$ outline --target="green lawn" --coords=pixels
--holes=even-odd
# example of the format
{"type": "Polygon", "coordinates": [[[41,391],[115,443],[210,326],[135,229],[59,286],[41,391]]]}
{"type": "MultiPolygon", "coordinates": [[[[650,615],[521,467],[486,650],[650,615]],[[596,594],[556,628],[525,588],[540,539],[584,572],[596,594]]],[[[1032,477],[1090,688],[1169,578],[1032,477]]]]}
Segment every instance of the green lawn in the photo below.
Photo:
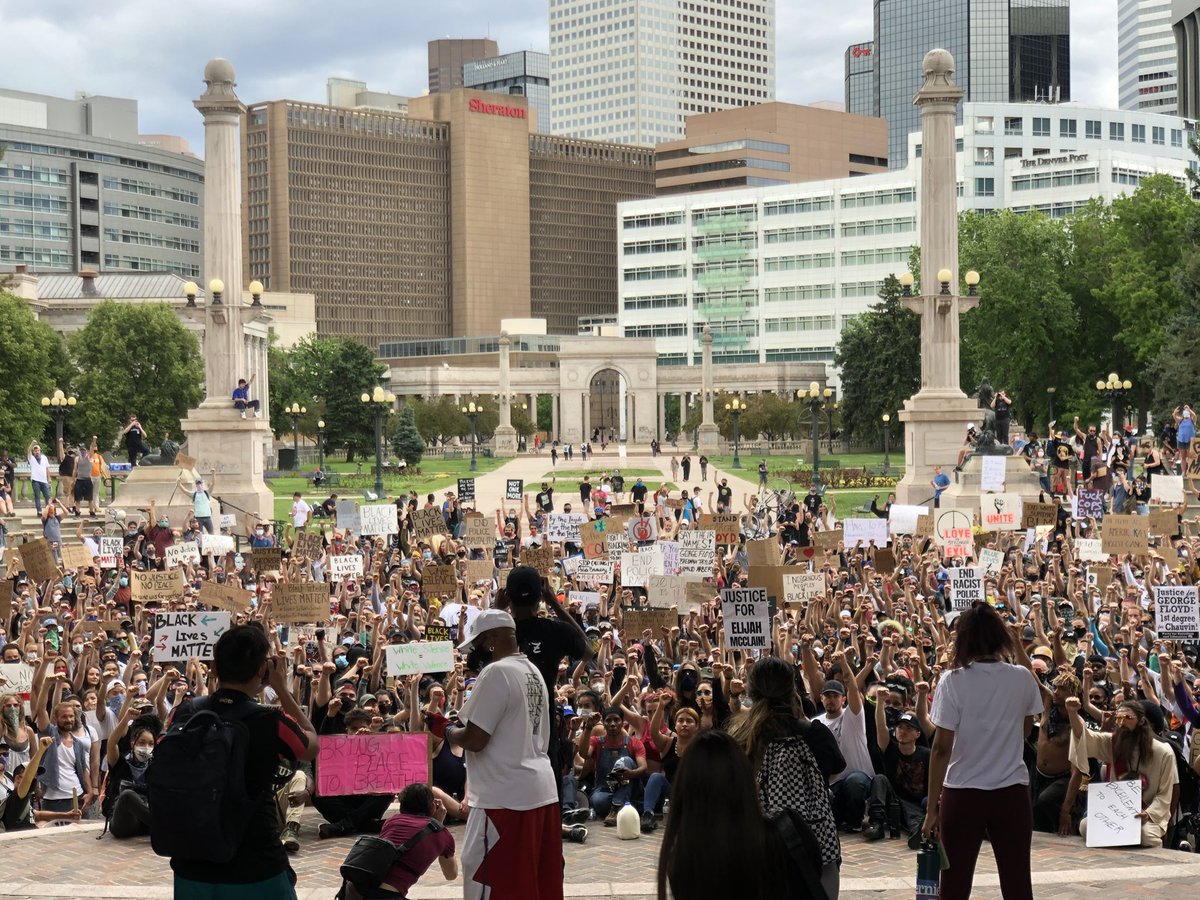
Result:
{"type": "MultiPolygon", "coordinates": [[[[553,486],[557,495],[564,497],[571,496],[578,497],[580,480],[560,479],[553,486]]],[[[656,473],[657,478],[643,478],[643,483],[652,494],[662,484],[661,473],[656,473]]],[[[626,479],[622,496],[629,502],[628,498],[629,492],[636,481],[636,476],[626,479]]],[[[531,484],[527,482],[525,486],[526,493],[537,493],[540,489],[540,483],[531,484]]],[[[669,481],[664,483],[668,491],[679,491],[679,485],[669,481]]],[[[593,489],[599,487],[598,481],[592,480],[593,489]]]]}
{"type": "MultiPolygon", "coordinates": [[[[771,474],[800,467],[809,467],[811,463],[811,455],[800,457],[796,454],[778,455],[774,456],[741,452],[742,468],[757,480],[757,467],[760,459],[766,459],[771,474]]],[[[857,453],[828,453],[823,446],[820,453],[821,468],[825,468],[827,459],[834,459],[840,468],[852,468],[865,467],[873,469],[882,469],[884,458],[883,452],[857,453]]],[[[732,469],[732,455],[715,455],[709,457],[710,463],[720,469],[732,469]]],[[[888,458],[889,465],[892,470],[904,470],[904,457],[902,453],[891,452],[888,458]]],[[[694,468],[699,454],[692,452],[694,468]]]]}
{"type": "MultiPolygon", "coordinates": [[[[618,465],[608,469],[586,469],[582,472],[571,470],[565,470],[571,477],[580,478],[586,474],[595,484],[604,474],[609,474],[614,470],[619,470],[627,482],[640,476],[662,478],[662,472],[658,469],[636,468],[625,468],[618,465]]],[[[542,479],[548,481],[560,473],[556,470],[551,470],[542,475],[542,479]]]]}

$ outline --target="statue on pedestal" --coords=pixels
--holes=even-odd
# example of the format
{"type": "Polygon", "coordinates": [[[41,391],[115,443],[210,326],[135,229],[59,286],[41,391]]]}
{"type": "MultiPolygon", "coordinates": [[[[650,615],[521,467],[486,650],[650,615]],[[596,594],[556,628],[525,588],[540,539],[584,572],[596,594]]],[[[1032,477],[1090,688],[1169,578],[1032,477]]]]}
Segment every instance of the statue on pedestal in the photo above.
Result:
{"type": "Polygon", "coordinates": [[[180,450],[180,444],[170,439],[169,435],[166,435],[159,449],[143,457],[139,462],[139,466],[172,466],[176,464],[176,459],[180,450]]]}
{"type": "Polygon", "coordinates": [[[984,377],[975,395],[979,408],[984,411],[979,436],[974,451],[967,457],[979,455],[1011,455],[1013,450],[1010,446],[998,443],[997,436],[996,414],[993,408],[995,392],[988,378],[984,377]]]}

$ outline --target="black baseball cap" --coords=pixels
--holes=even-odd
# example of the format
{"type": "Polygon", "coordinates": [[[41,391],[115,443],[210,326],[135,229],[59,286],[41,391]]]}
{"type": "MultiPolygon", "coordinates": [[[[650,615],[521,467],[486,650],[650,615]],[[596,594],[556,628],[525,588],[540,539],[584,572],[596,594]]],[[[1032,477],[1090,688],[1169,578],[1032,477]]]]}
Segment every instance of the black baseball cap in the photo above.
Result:
{"type": "Polygon", "coordinates": [[[911,713],[903,713],[897,721],[896,726],[906,725],[919,731],[920,730],[920,726],[915,716],[911,713]]]}
{"type": "Polygon", "coordinates": [[[836,680],[829,680],[826,681],[822,690],[821,694],[833,693],[845,696],[846,692],[845,688],[841,682],[836,680]]]}
{"type": "Polygon", "coordinates": [[[530,566],[517,566],[512,569],[507,577],[505,588],[510,601],[520,605],[535,605],[541,595],[542,587],[542,580],[538,571],[530,566]]]}

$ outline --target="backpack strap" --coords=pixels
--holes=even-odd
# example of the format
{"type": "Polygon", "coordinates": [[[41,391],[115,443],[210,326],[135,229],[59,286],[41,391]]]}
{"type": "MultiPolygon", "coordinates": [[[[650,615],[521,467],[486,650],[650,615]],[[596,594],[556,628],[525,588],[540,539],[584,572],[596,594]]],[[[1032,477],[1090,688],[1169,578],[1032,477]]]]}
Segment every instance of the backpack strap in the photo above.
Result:
{"type": "Polygon", "coordinates": [[[807,842],[793,817],[795,810],[782,810],[773,817],[772,821],[779,836],[786,848],[794,869],[800,876],[811,900],[829,900],[820,881],[820,873],[815,867],[808,844],[816,841],[809,832],[807,842]]]}
{"type": "Polygon", "coordinates": [[[414,847],[431,834],[444,830],[444,825],[431,818],[425,825],[400,846],[396,848],[396,856],[393,863],[419,878],[423,874],[417,872],[405,862],[404,858],[414,847]]]}

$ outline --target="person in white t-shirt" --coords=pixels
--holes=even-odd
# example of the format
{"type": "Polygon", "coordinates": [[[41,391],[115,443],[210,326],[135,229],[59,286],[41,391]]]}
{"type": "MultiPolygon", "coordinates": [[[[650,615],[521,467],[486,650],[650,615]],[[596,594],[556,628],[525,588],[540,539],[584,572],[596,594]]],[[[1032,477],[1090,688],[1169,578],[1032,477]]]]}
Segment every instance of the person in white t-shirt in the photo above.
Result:
{"type": "MultiPolygon", "coordinates": [[[[872,782],[875,775],[866,740],[866,724],[861,693],[851,671],[845,683],[835,680],[827,680],[821,690],[821,701],[825,712],[813,719],[827,727],[833,734],[846,763],[845,769],[833,776],[831,784],[833,813],[838,825],[857,830],[862,827],[872,782]]],[[[850,671],[843,652],[835,651],[830,658],[845,671],[850,671]]]]}
{"type": "Polygon", "coordinates": [[[515,623],[508,611],[485,610],[474,619],[460,650],[469,652],[468,667],[481,672],[459,715],[460,727],[447,727],[446,741],[466,751],[469,814],[462,844],[464,900],[561,900],[563,893],[561,818],[555,774],[546,751],[548,729],[553,729],[552,706],[542,674],[518,648],[515,623]]]}
{"type": "Polygon", "coordinates": [[[1033,824],[1028,771],[1023,759],[1024,741],[1030,734],[1035,716],[1042,714],[1045,705],[1032,670],[1005,661],[1019,657],[1017,644],[999,614],[988,604],[977,603],[958,617],[955,624],[955,648],[950,670],[942,675],[935,688],[931,718],[936,727],[930,762],[928,805],[922,832],[926,838],[939,833],[950,867],[942,872],[941,900],[969,900],[974,871],[984,836],[993,844],[1003,900],[1032,900],[1030,861],[1033,824]]]}
{"type": "Polygon", "coordinates": [[[293,496],[293,502],[291,511],[293,526],[298,529],[305,527],[311,514],[311,506],[304,501],[300,493],[296,492],[293,496]]]}
{"type": "Polygon", "coordinates": [[[43,500],[49,504],[51,494],[50,489],[49,460],[41,451],[40,445],[35,441],[29,445],[27,459],[30,470],[31,488],[37,514],[41,515],[43,500]]]}

